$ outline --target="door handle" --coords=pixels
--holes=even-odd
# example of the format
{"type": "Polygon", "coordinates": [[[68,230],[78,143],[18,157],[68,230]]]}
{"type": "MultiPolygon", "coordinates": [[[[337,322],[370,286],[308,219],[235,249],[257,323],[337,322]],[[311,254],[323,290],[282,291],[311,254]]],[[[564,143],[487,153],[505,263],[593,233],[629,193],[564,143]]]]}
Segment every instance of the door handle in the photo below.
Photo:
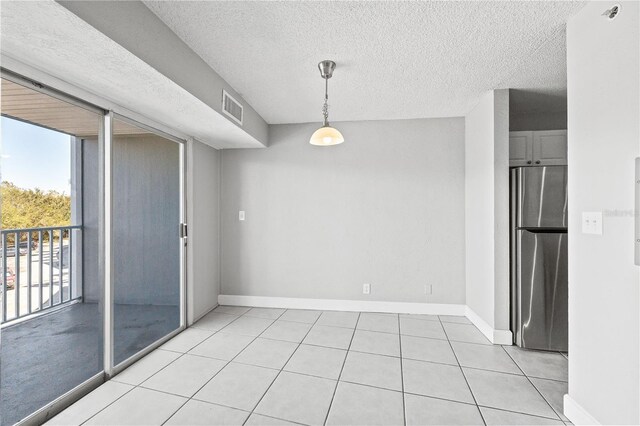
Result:
{"type": "Polygon", "coordinates": [[[538,160],[534,163],[539,164],[542,162],[539,160],[538,160]]]}
{"type": "Polygon", "coordinates": [[[633,215],[635,222],[634,257],[636,265],[640,266],[640,157],[636,157],[636,165],[635,196],[635,209],[633,215]]]}

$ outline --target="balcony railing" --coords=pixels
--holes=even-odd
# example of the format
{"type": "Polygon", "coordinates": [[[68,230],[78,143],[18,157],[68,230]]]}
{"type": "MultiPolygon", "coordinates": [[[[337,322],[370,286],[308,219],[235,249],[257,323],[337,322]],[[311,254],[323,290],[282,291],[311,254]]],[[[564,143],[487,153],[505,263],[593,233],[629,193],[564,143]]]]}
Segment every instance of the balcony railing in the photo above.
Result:
{"type": "Polygon", "coordinates": [[[0,242],[0,275],[2,287],[2,314],[0,322],[2,325],[70,303],[82,297],[82,288],[76,284],[76,275],[81,265],[80,248],[82,226],[67,226],[2,230],[0,242]]]}

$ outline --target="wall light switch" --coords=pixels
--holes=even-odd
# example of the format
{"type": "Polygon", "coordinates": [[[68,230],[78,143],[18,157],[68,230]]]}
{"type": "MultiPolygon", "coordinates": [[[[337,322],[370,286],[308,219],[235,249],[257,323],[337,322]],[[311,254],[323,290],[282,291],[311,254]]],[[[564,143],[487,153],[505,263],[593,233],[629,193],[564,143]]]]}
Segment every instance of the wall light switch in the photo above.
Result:
{"type": "Polygon", "coordinates": [[[582,212],[582,233],[587,234],[602,235],[603,233],[602,212],[582,212]]]}
{"type": "Polygon", "coordinates": [[[363,294],[370,294],[371,288],[370,284],[366,283],[364,284],[363,285],[363,294]]]}
{"type": "Polygon", "coordinates": [[[245,211],[239,211],[239,221],[244,221],[245,219],[245,211]]]}
{"type": "Polygon", "coordinates": [[[433,290],[432,285],[430,284],[428,284],[424,286],[424,293],[427,295],[431,295],[433,290]]]}

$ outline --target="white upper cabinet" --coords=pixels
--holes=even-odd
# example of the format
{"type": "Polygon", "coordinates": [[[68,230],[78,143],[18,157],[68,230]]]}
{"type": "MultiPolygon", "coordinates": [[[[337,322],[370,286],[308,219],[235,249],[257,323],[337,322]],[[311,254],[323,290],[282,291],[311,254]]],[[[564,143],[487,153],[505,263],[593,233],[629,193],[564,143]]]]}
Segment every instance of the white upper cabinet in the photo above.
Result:
{"type": "Polygon", "coordinates": [[[510,132],[509,141],[509,154],[510,166],[524,166],[531,165],[533,160],[533,131],[516,131],[510,132]]]}
{"type": "Polygon", "coordinates": [[[567,130],[550,130],[548,131],[518,131],[510,132],[509,149],[510,166],[514,167],[525,166],[540,166],[563,165],[567,164],[567,130]]]}
{"type": "Polygon", "coordinates": [[[533,132],[533,159],[534,165],[567,165],[567,130],[553,130],[551,131],[541,131],[533,132]]]}

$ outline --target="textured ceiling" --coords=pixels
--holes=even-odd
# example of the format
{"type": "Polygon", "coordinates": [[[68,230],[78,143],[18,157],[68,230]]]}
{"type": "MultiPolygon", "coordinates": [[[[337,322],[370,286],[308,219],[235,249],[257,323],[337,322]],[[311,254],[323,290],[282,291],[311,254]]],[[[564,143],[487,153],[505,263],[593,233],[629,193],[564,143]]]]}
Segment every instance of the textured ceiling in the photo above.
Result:
{"type": "Polygon", "coordinates": [[[524,111],[531,100],[531,109],[559,108],[563,102],[566,82],[564,30],[567,18],[579,10],[586,2],[569,1],[515,2],[332,2],[248,2],[167,2],[145,1],[146,5],[246,99],[268,123],[319,121],[324,87],[316,66],[321,59],[333,59],[339,64],[330,85],[330,119],[335,120],[362,120],[457,116],[465,115],[474,105],[482,92],[496,88],[521,88],[520,109],[524,111]]]}
{"type": "Polygon", "coordinates": [[[263,145],[174,82],[54,1],[1,1],[0,6],[1,55],[14,59],[104,98],[131,111],[141,114],[178,131],[220,148],[259,147],[263,145]]]}

